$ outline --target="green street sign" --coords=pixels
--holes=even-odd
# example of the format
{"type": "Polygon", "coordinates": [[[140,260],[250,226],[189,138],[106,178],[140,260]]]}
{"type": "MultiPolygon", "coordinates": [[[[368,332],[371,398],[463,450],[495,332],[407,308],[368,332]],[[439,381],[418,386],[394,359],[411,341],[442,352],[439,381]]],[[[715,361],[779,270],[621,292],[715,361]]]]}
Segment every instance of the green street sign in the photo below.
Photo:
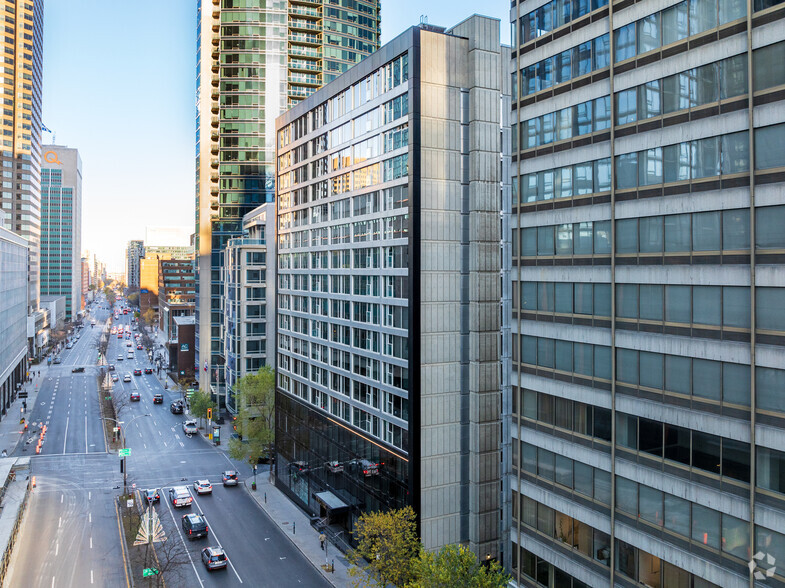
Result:
{"type": "Polygon", "coordinates": [[[124,448],[119,450],[119,456],[123,457],[132,455],[131,454],[131,448],[124,448]]]}
{"type": "Polygon", "coordinates": [[[147,568],[143,569],[143,577],[147,577],[156,575],[160,573],[158,569],[154,568],[147,568]]]}

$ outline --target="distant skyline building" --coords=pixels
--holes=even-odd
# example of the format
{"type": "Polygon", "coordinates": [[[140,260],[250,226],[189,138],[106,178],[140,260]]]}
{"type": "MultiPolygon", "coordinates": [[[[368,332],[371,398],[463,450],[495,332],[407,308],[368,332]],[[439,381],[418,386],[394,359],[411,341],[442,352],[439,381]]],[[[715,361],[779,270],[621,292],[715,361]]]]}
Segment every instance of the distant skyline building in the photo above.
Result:
{"type": "Polygon", "coordinates": [[[328,522],[350,540],[360,513],[412,506],[418,515],[421,538],[427,550],[462,543],[483,559],[500,557],[501,459],[500,329],[500,219],[502,102],[510,49],[500,47],[500,20],[475,15],[448,29],[424,24],[409,29],[277,119],[276,383],[276,484],[302,508],[328,522]]]}
{"type": "Polygon", "coordinates": [[[65,322],[74,321],[82,308],[81,218],[82,214],[82,162],[77,149],[58,145],[44,145],[44,160],[41,167],[41,205],[40,290],[41,296],[66,296],[65,322]]]}
{"type": "Polygon", "coordinates": [[[222,3],[197,1],[196,200],[195,239],[197,280],[196,359],[199,364],[200,386],[214,395],[222,409],[225,395],[224,358],[221,342],[223,314],[221,301],[223,250],[230,238],[242,236],[242,217],[263,203],[272,201],[275,193],[275,117],[309,95],[325,83],[378,48],[380,27],[380,0],[294,0],[272,3],[261,0],[227,0],[222,3]]]}
{"type": "Polygon", "coordinates": [[[145,254],[144,242],[140,240],[132,240],[128,242],[126,253],[126,283],[129,288],[140,288],[140,282],[141,260],[145,254]]]}
{"type": "MultiPolygon", "coordinates": [[[[8,216],[6,227],[27,240],[30,254],[29,264],[28,313],[32,314],[38,309],[40,294],[40,270],[41,210],[40,175],[41,169],[43,33],[43,0],[0,0],[0,17],[4,26],[4,106],[2,121],[4,127],[0,155],[4,174],[0,206],[8,216]]],[[[42,317],[33,317],[35,324],[42,324],[42,317]]]]}
{"type": "Polygon", "coordinates": [[[697,588],[785,587],[785,3],[779,0],[616,1],[512,1],[512,206],[513,330],[510,477],[511,545],[506,563],[518,586],[697,588]]]}

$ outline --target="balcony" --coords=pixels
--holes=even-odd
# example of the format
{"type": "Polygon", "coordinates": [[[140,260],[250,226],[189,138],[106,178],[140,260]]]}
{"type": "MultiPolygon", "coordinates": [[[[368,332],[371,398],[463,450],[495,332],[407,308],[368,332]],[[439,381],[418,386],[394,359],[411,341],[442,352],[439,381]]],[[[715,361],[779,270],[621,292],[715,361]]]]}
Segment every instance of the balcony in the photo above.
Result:
{"type": "Polygon", "coordinates": [[[321,14],[319,10],[320,9],[310,8],[303,6],[290,5],[289,10],[289,14],[304,17],[317,18],[321,18],[321,14]]]}
{"type": "Polygon", "coordinates": [[[217,158],[213,158],[210,160],[210,164],[213,169],[217,169],[219,166],[219,159],[217,158]]]}
{"type": "Polygon", "coordinates": [[[211,78],[211,82],[212,86],[217,87],[219,87],[220,83],[220,76],[218,75],[212,75],[211,78]]]}
{"type": "Polygon", "coordinates": [[[301,30],[321,32],[322,28],[316,21],[308,21],[296,19],[290,19],[288,25],[290,30],[301,30]]]}
{"type": "Polygon", "coordinates": [[[290,42],[293,43],[303,44],[317,46],[321,46],[321,40],[320,36],[298,33],[290,33],[288,36],[290,42]]]}
{"type": "Polygon", "coordinates": [[[297,6],[304,6],[317,7],[321,8],[322,4],[322,0],[290,0],[290,5],[297,6]]]}
{"type": "Polygon", "coordinates": [[[289,46],[289,55],[300,56],[315,58],[319,59],[322,57],[322,53],[321,48],[317,49],[310,48],[306,47],[294,46],[289,46]]]}
{"type": "Polygon", "coordinates": [[[296,71],[317,72],[321,72],[321,66],[318,62],[303,60],[293,59],[288,61],[288,66],[289,70],[296,71]]]}
{"type": "Polygon", "coordinates": [[[297,74],[289,74],[288,79],[289,83],[294,84],[313,86],[322,86],[321,76],[317,75],[297,74]]]}
{"type": "Polygon", "coordinates": [[[313,88],[307,88],[294,86],[290,86],[288,90],[288,96],[291,98],[297,98],[302,99],[307,97],[316,90],[313,88]]]}
{"type": "Polygon", "coordinates": [[[211,117],[211,126],[215,128],[216,128],[219,126],[220,120],[218,116],[215,116],[211,117]]]}

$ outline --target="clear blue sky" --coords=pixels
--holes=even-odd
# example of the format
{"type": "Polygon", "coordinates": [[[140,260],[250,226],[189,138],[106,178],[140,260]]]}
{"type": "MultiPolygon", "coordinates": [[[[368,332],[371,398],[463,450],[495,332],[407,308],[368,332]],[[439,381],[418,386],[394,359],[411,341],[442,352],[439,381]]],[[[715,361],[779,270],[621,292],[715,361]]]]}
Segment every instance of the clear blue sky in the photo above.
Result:
{"type": "MultiPolygon", "coordinates": [[[[95,253],[115,272],[123,269],[125,244],[131,239],[144,239],[146,225],[194,225],[194,135],[196,0],[137,0],[122,2],[103,0],[49,0],[45,1],[43,121],[56,135],[56,143],[79,149],[83,164],[83,221],[82,248],[95,253]]],[[[429,23],[449,27],[476,11],[501,20],[502,42],[509,43],[509,1],[493,0],[479,11],[477,2],[466,0],[432,0],[426,3],[409,0],[382,0],[382,43],[386,43],[427,14],[429,23]]],[[[51,134],[44,133],[44,144],[53,142],[51,134]]]]}

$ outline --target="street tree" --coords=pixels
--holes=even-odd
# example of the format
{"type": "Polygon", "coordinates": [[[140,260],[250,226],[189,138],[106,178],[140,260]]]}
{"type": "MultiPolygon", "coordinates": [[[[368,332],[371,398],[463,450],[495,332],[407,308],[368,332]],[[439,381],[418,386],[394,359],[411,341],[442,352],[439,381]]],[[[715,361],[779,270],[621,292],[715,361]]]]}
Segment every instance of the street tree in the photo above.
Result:
{"type": "Polygon", "coordinates": [[[146,325],[150,326],[154,323],[155,319],[155,311],[151,308],[149,308],[143,312],[141,316],[146,325]]]}
{"type": "Polygon", "coordinates": [[[208,409],[215,408],[215,404],[212,400],[210,393],[200,389],[194,392],[190,400],[190,410],[193,415],[200,419],[200,425],[204,426],[202,422],[207,416],[208,409]]]}
{"type": "Polygon", "coordinates": [[[140,294],[137,292],[136,292],[129,294],[127,297],[129,304],[139,307],[139,302],[140,294]]]}
{"type": "Polygon", "coordinates": [[[358,542],[358,547],[347,556],[352,565],[349,570],[355,588],[366,586],[384,588],[390,585],[403,588],[415,580],[415,561],[419,558],[421,547],[416,528],[416,516],[414,511],[409,505],[401,509],[361,514],[355,529],[354,535],[358,542]]]}
{"type": "Polygon", "coordinates": [[[261,457],[271,457],[275,431],[275,374],[273,368],[269,366],[264,366],[255,374],[249,374],[238,380],[235,387],[236,391],[236,405],[238,409],[236,421],[240,439],[231,439],[229,443],[229,454],[234,459],[247,461],[252,466],[256,464],[261,457]]]}
{"type": "Polygon", "coordinates": [[[485,565],[479,562],[474,553],[464,546],[448,545],[434,553],[422,550],[413,565],[415,579],[409,584],[409,588],[443,588],[455,586],[460,586],[466,588],[504,588],[508,584],[510,577],[496,561],[490,561],[485,565]]]}
{"type": "Polygon", "coordinates": [[[109,286],[105,287],[103,291],[110,306],[114,305],[116,298],[116,296],[114,292],[109,286]]]}

